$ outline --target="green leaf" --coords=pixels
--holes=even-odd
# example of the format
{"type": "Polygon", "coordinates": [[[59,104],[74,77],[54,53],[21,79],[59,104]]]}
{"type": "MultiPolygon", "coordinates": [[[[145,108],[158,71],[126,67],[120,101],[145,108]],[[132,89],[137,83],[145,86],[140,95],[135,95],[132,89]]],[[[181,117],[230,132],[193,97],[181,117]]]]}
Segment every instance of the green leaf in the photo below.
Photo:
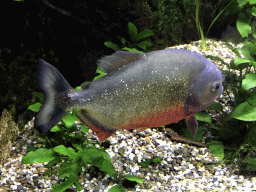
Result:
{"type": "Polygon", "coordinates": [[[231,115],[231,118],[233,118],[245,121],[255,121],[256,119],[256,107],[255,107],[251,105],[247,102],[244,102],[242,103],[235,108],[231,115]]]}
{"type": "Polygon", "coordinates": [[[117,44],[115,44],[111,42],[107,41],[108,42],[104,42],[104,45],[114,50],[115,51],[116,51],[120,50],[117,44]]]}
{"type": "Polygon", "coordinates": [[[87,133],[89,131],[89,127],[85,125],[81,125],[81,128],[82,132],[87,133]]]}
{"type": "Polygon", "coordinates": [[[127,179],[131,181],[134,181],[138,183],[142,183],[145,179],[141,179],[140,177],[132,175],[126,175],[124,176],[126,180],[127,179]]]}
{"type": "Polygon", "coordinates": [[[148,166],[152,161],[151,159],[149,160],[148,159],[141,161],[139,164],[140,166],[144,168],[148,166]]]}
{"type": "Polygon", "coordinates": [[[59,177],[62,178],[68,177],[74,173],[78,173],[82,171],[82,166],[81,168],[80,162],[71,162],[71,163],[67,161],[64,161],[59,170],[59,177]]]}
{"type": "Polygon", "coordinates": [[[197,120],[209,123],[211,124],[212,122],[212,120],[208,113],[204,112],[198,112],[200,113],[196,113],[195,116],[197,120]]]}
{"type": "Polygon", "coordinates": [[[254,73],[249,73],[245,75],[245,79],[242,80],[242,87],[244,90],[248,90],[248,89],[256,87],[256,74],[254,73]]]}
{"type": "Polygon", "coordinates": [[[256,145],[256,126],[253,126],[251,129],[247,130],[247,133],[245,137],[243,138],[245,138],[245,142],[244,143],[248,144],[255,147],[256,145]]]}
{"type": "Polygon", "coordinates": [[[71,174],[68,178],[65,178],[65,180],[62,184],[54,185],[52,187],[53,191],[52,189],[52,192],[62,192],[69,188],[76,182],[78,178],[78,174],[76,173],[71,174]]]}
{"type": "Polygon", "coordinates": [[[61,161],[62,157],[58,156],[57,156],[47,164],[46,168],[51,168],[52,167],[61,161]]]}
{"type": "Polygon", "coordinates": [[[212,103],[208,108],[207,106],[206,110],[216,110],[223,111],[223,106],[219,103],[213,102],[215,103],[212,103]]]}
{"type": "MultiPolygon", "coordinates": [[[[76,148],[78,150],[82,150],[82,148],[80,144],[72,144],[74,148],[76,148]]],[[[79,154],[78,155],[79,157],[79,154]]]]}
{"type": "Polygon", "coordinates": [[[67,155],[69,157],[74,160],[76,160],[78,157],[77,153],[75,152],[73,148],[69,147],[70,148],[66,148],[64,145],[60,145],[56,147],[52,150],[55,152],[63,155],[67,155]]]}
{"type": "Polygon", "coordinates": [[[240,7],[244,6],[247,2],[248,3],[249,0],[237,0],[237,2],[239,6],[240,7]]]}
{"type": "Polygon", "coordinates": [[[79,153],[80,156],[85,164],[91,164],[97,167],[102,171],[106,172],[112,177],[114,176],[115,172],[114,168],[111,162],[111,160],[109,154],[104,151],[103,151],[99,149],[93,148],[95,147],[89,147],[91,148],[87,148],[80,152],[79,153]]]}
{"type": "Polygon", "coordinates": [[[82,89],[82,87],[80,86],[78,86],[74,88],[77,92],[78,91],[82,89]]]}
{"type": "Polygon", "coordinates": [[[253,106],[256,107],[256,92],[254,91],[255,92],[251,92],[250,96],[247,100],[248,103],[253,106]]]}
{"type": "Polygon", "coordinates": [[[56,155],[52,149],[40,148],[35,151],[32,151],[26,154],[22,159],[22,164],[31,164],[36,162],[39,163],[47,162],[52,160],[55,159],[56,155]]]}
{"type": "Polygon", "coordinates": [[[155,163],[159,163],[163,160],[160,158],[155,158],[151,160],[153,161],[151,162],[155,163]]]}
{"type": "Polygon", "coordinates": [[[128,31],[130,35],[132,42],[135,43],[137,42],[137,38],[138,34],[137,33],[137,29],[135,25],[133,23],[129,22],[128,25],[128,31]]]}
{"type": "Polygon", "coordinates": [[[251,32],[251,27],[249,23],[249,19],[248,16],[247,18],[245,14],[241,12],[240,14],[239,12],[239,16],[238,19],[236,23],[237,28],[239,32],[243,38],[245,37],[249,37],[248,36],[251,32]]]}
{"type": "Polygon", "coordinates": [[[145,51],[147,48],[148,47],[152,46],[152,44],[148,41],[144,41],[138,44],[136,44],[136,45],[145,51]]]}
{"type": "Polygon", "coordinates": [[[93,81],[94,81],[102,77],[102,76],[106,76],[104,75],[108,74],[99,68],[97,68],[96,73],[99,73],[99,75],[94,78],[93,81]]]}
{"type": "Polygon", "coordinates": [[[252,60],[250,61],[254,61],[256,60],[252,57],[252,53],[256,52],[256,44],[252,44],[251,42],[243,42],[244,45],[242,49],[241,50],[245,57],[246,58],[252,60]]]}
{"type": "Polygon", "coordinates": [[[218,157],[220,161],[224,158],[224,146],[222,142],[218,141],[212,141],[208,143],[209,147],[209,149],[213,155],[214,154],[217,158],[218,157]]]}
{"type": "Polygon", "coordinates": [[[250,61],[251,60],[247,60],[240,58],[236,58],[233,62],[232,61],[230,65],[231,69],[242,70],[249,67],[250,66],[248,62],[244,62],[246,61],[250,61]]]}
{"type": "Polygon", "coordinates": [[[56,125],[49,131],[51,132],[55,132],[62,131],[62,129],[58,126],[60,125],[56,125]]]}
{"type": "Polygon", "coordinates": [[[117,185],[113,186],[108,192],[123,192],[125,188],[125,187],[122,186],[120,187],[117,185]]]}
{"type": "Polygon", "coordinates": [[[66,127],[69,128],[74,125],[75,121],[79,120],[77,119],[79,118],[75,115],[69,113],[71,112],[68,112],[65,114],[66,115],[62,117],[62,119],[66,127]]]}
{"type": "Polygon", "coordinates": [[[32,111],[37,112],[39,111],[42,104],[40,103],[36,103],[31,105],[27,108],[32,111]]]}
{"type": "Polygon", "coordinates": [[[75,190],[83,190],[83,186],[79,183],[74,183],[74,185],[77,189],[75,190]]]}
{"type": "Polygon", "coordinates": [[[239,66],[237,65],[244,63],[249,63],[254,62],[248,59],[242,58],[236,58],[234,61],[235,66],[239,66]]]}
{"type": "Polygon", "coordinates": [[[149,37],[155,35],[153,31],[148,29],[144,29],[146,30],[140,32],[138,35],[138,40],[142,40],[141,39],[149,37]]]}
{"type": "Polygon", "coordinates": [[[256,17],[256,7],[252,7],[250,11],[254,17],[255,15],[256,17]]]}
{"type": "Polygon", "coordinates": [[[125,47],[121,49],[127,51],[132,52],[136,52],[145,53],[141,51],[140,51],[135,48],[131,48],[125,47]]]}
{"type": "Polygon", "coordinates": [[[124,43],[128,42],[126,39],[122,37],[118,37],[122,44],[126,44],[124,43]]]}
{"type": "Polygon", "coordinates": [[[247,162],[248,164],[247,163],[247,168],[252,170],[255,171],[256,171],[256,158],[248,158],[247,162]]]}
{"type": "Polygon", "coordinates": [[[43,93],[37,92],[32,92],[33,95],[39,98],[40,102],[43,103],[44,96],[43,93]]]}
{"type": "Polygon", "coordinates": [[[256,4],[256,0],[249,0],[249,4],[252,4],[250,5],[255,4],[256,4]]]}

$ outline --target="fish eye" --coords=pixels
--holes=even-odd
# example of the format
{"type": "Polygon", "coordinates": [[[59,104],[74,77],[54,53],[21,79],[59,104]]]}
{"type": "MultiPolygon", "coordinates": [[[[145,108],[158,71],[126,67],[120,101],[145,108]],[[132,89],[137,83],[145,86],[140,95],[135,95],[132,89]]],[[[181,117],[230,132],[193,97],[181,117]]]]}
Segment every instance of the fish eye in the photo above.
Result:
{"type": "Polygon", "coordinates": [[[220,87],[220,83],[216,82],[214,82],[211,89],[212,92],[216,92],[220,87]]]}

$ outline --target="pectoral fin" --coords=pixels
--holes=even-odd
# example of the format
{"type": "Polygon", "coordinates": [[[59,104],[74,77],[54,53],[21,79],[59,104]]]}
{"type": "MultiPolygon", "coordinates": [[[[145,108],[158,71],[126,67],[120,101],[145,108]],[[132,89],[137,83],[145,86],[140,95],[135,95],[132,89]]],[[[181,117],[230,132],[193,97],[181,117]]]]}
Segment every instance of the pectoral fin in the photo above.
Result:
{"type": "Polygon", "coordinates": [[[92,118],[87,114],[85,110],[82,109],[76,114],[84,123],[90,127],[92,131],[96,133],[97,136],[101,142],[113,135],[116,131],[115,129],[109,128],[100,124],[98,121],[92,118]]]}
{"type": "Polygon", "coordinates": [[[191,116],[187,116],[186,121],[187,128],[188,128],[192,136],[195,137],[198,130],[198,123],[194,115],[189,115],[191,116]]]}

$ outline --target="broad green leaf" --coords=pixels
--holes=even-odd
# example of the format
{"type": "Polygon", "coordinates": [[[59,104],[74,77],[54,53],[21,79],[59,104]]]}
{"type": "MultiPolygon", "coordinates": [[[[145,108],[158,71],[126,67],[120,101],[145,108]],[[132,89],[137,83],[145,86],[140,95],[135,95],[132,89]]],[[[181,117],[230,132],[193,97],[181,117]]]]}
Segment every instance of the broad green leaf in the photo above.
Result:
{"type": "Polygon", "coordinates": [[[138,183],[142,183],[145,179],[143,179],[137,176],[131,175],[126,175],[124,176],[126,180],[127,179],[131,181],[134,181],[138,183]]]}
{"type": "Polygon", "coordinates": [[[108,192],[123,192],[125,188],[125,187],[122,186],[120,187],[117,185],[113,186],[108,192]]]}
{"type": "Polygon", "coordinates": [[[102,77],[103,76],[104,76],[108,73],[106,73],[102,70],[99,68],[97,68],[96,73],[99,73],[99,75],[94,78],[93,81],[94,81],[102,77]]]}
{"type": "Polygon", "coordinates": [[[256,92],[254,91],[255,92],[251,92],[250,96],[247,100],[248,103],[253,106],[256,107],[256,92]]]}
{"type": "Polygon", "coordinates": [[[22,159],[22,164],[31,164],[36,162],[39,163],[47,162],[53,160],[56,156],[56,155],[52,149],[40,148],[35,151],[32,151],[26,154],[22,159]]]}
{"type": "Polygon", "coordinates": [[[248,90],[248,89],[256,87],[256,74],[254,73],[249,73],[245,75],[245,79],[242,80],[242,87],[244,90],[248,90]]]}
{"type": "Polygon", "coordinates": [[[256,171],[256,158],[248,158],[247,162],[248,164],[247,163],[247,168],[252,169],[250,170],[256,171]]]}
{"type": "Polygon", "coordinates": [[[56,147],[52,150],[55,152],[63,155],[67,155],[69,157],[74,160],[76,160],[78,156],[76,152],[75,152],[73,148],[69,147],[70,148],[66,148],[64,145],[60,145],[56,147]]]}
{"type": "Polygon", "coordinates": [[[214,154],[217,158],[218,157],[220,161],[224,158],[224,146],[222,142],[218,141],[212,141],[208,143],[209,147],[209,149],[213,155],[214,154]]]}
{"type": "Polygon", "coordinates": [[[104,42],[104,45],[114,50],[115,51],[116,51],[120,50],[117,44],[107,41],[108,42],[104,42]]]}
{"type": "Polygon", "coordinates": [[[125,47],[121,49],[124,50],[131,52],[136,52],[145,53],[141,51],[140,51],[135,48],[131,48],[125,47]]]}
{"type": "Polygon", "coordinates": [[[97,149],[93,147],[89,148],[87,148],[82,151],[79,152],[79,155],[82,159],[85,165],[86,164],[91,164],[97,167],[102,171],[106,172],[112,177],[114,176],[115,172],[114,168],[111,162],[111,160],[109,154],[104,151],[97,149]]]}
{"type": "Polygon", "coordinates": [[[79,183],[74,183],[74,185],[77,189],[75,190],[79,190],[79,191],[84,189],[82,185],[79,183]]]}
{"type": "Polygon", "coordinates": [[[77,92],[78,91],[82,89],[82,87],[80,86],[78,86],[74,88],[77,92]]]}
{"type": "Polygon", "coordinates": [[[249,4],[253,5],[251,4],[256,4],[256,0],[247,0],[249,1],[249,4]]]}
{"type": "Polygon", "coordinates": [[[253,16],[256,16],[256,7],[252,7],[251,10],[251,12],[253,16]]]}
{"type": "Polygon", "coordinates": [[[244,63],[249,63],[253,62],[253,61],[243,58],[236,58],[234,61],[235,66],[239,66],[237,65],[244,63]]]}
{"type": "Polygon", "coordinates": [[[71,112],[68,112],[65,114],[66,115],[62,117],[62,119],[66,127],[69,128],[74,125],[75,121],[79,120],[77,119],[79,118],[75,115],[69,113],[71,112]]]}
{"type": "Polygon", "coordinates": [[[256,62],[252,62],[251,65],[255,67],[256,67],[256,62]]]}
{"type": "Polygon", "coordinates": [[[42,104],[40,103],[36,103],[31,105],[27,108],[32,111],[37,112],[39,111],[42,104]]]}
{"type": "Polygon", "coordinates": [[[68,177],[72,174],[74,173],[78,173],[82,171],[82,168],[80,162],[71,162],[71,163],[67,161],[64,161],[59,170],[59,177],[62,178],[68,177]]]}
{"type": "Polygon", "coordinates": [[[152,46],[152,44],[148,41],[144,41],[136,45],[139,47],[144,50],[148,49],[146,48],[152,46]]]}
{"type": "Polygon", "coordinates": [[[62,129],[58,126],[60,125],[56,125],[49,131],[51,132],[55,132],[62,131],[62,129]]]}
{"type": "Polygon", "coordinates": [[[256,119],[256,107],[255,107],[251,105],[247,102],[244,102],[242,103],[235,108],[231,115],[231,118],[233,118],[245,121],[255,121],[256,119]]]}
{"type": "Polygon", "coordinates": [[[200,113],[196,113],[195,116],[197,120],[209,123],[211,124],[212,123],[212,119],[211,118],[208,114],[209,113],[203,112],[198,112],[200,113]]]}
{"type": "Polygon", "coordinates": [[[212,103],[208,108],[207,106],[206,110],[217,110],[222,111],[223,110],[223,106],[219,103],[213,102],[215,103],[212,103]]]}
{"type": "Polygon", "coordinates": [[[51,168],[55,165],[60,162],[62,158],[60,156],[56,156],[55,159],[52,160],[47,164],[46,168],[51,168]]]}
{"type": "Polygon", "coordinates": [[[138,35],[138,40],[148,37],[155,35],[153,31],[148,29],[144,29],[146,30],[140,32],[138,35]]]}
{"type": "Polygon", "coordinates": [[[254,125],[251,129],[247,130],[247,133],[245,137],[245,142],[243,143],[248,144],[254,147],[256,146],[256,128],[254,125]]]}
{"type": "Polygon", "coordinates": [[[241,7],[245,5],[245,4],[249,2],[249,0],[237,0],[237,2],[240,8],[241,7]]]}
{"type": "Polygon", "coordinates": [[[238,19],[236,23],[237,28],[239,32],[243,38],[245,37],[249,37],[248,36],[251,32],[251,25],[250,27],[248,16],[247,18],[245,14],[241,12],[240,14],[239,12],[239,16],[238,19]]]}
{"type": "Polygon", "coordinates": [[[134,43],[138,42],[137,41],[137,38],[138,34],[137,33],[137,29],[135,25],[133,23],[129,22],[128,25],[128,31],[133,42],[134,43]]]}
{"type": "Polygon", "coordinates": [[[89,131],[89,127],[85,125],[81,125],[81,128],[82,132],[87,133],[89,131]]]}
{"type": "Polygon", "coordinates": [[[118,37],[122,44],[126,44],[124,43],[128,42],[126,39],[122,37],[118,37]]]}
{"type": "Polygon", "coordinates": [[[76,182],[78,178],[78,174],[76,173],[71,174],[68,178],[65,178],[65,180],[63,183],[56,185],[52,185],[52,190],[53,188],[52,192],[62,192],[69,188],[76,182]]]}
{"type": "Polygon", "coordinates": [[[159,163],[163,160],[160,158],[155,158],[151,160],[153,161],[151,162],[155,163],[159,163]]]}
{"type": "Polygon", "coordinates": [[[148,159],[141,161],[139,164],[140,166],[144,168],[148,166],[152,161],[151,159],[149,160],[148,159]]]}
{"type": "Polygon", "coordinates": [[[244,45],[242,49],[241,50],[245,57],[246,58],[252,60],[250,61],[254,61],[255,60],[252,55],[253,52],[256,52],[256,44],[252,44],[251,42],[243,42],[244,45]]]}

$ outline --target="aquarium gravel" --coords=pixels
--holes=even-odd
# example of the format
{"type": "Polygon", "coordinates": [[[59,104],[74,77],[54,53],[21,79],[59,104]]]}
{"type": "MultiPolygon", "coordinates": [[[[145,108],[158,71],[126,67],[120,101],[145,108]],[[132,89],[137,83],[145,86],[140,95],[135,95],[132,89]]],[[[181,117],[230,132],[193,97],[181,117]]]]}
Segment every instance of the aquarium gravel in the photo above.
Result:
{"type": "MultiPolygon", "coordinates": [[[[84,191],[97,192],[102,192],[107,191],[116,184],[122,185],[124,180],[124,175],[128,174],[137,176],[146,180],[132,188],[126,188],[125,191],[256,191],[256,178],[247,176],[239,175],[239,169],[234,165],[227,165],[219,162],[218,158],[211,154],[208,148],[176,142],[170,138],[172,131],[168,129],[162,132],[155,128],[152,128],[138,134],[123,130],[118,130],[115,135],[108,138],[110,145],[105,151],[110,155],[114,167],[118,175],[117,179],[112,178],[107,175],[95,172],[93,167],[88,166],[88,172],[83,172],[80,176],[78,181],[82,184],[84,191]],[[139,164],[145,159],[152,159],[160,157],[163,160],[159,163],[153,163],[144,168],[139,164]]],[[[57,177],[57,173],[50,176],[45,176],[46,167],[47,163],[37,163],[29,165],[25,164],[21,164],[21,159],[28,152],[28,148],[32,143],[37,147],[42,146],[43,141],[39,139],[39,135],[34,127],[34,118],[33,118],[19,135],[18,139],[14,144],[9,158],[4,160],[2,165],[0,165],[0,192],[5,191],[52,191],[51,186],[55,184],[59,184],[63,181],[57,177]]],[[[223,59],[228,63],[237,56],[228,47],[221,42],[213,41],[207,41],[210,50],[202,51],[198,48],[202,42],[200,41],[189,44],[177,46],[171,48],[181,48],[197,52],[205,55],[213,55],[218,56],[223,59]]],[[[87,136],[95,141],[96,137],[93,132],[89,131],[87,136]]],[[[232,110],[228,107],[224,112],[228,113],[232,110]]],[[[76,191],[73,185],[68,191],[76,191]]],[[[221,64],[215,63],[218,67],[223,68],[221,64]]],[[[57,169],[60,167],[56,166],[52,170],[57,169]]],[[[222,95],[221,99],[224,100],[225,96],[222,95]]]]}

